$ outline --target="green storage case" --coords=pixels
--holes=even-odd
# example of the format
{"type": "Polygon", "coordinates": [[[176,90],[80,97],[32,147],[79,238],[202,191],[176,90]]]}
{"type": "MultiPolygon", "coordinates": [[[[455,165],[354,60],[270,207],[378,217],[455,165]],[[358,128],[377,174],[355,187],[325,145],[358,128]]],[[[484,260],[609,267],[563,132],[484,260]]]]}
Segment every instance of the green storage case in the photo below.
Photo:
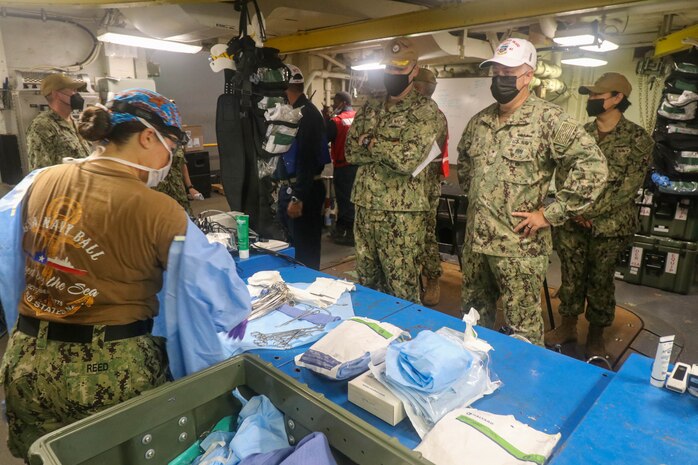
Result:
{"type": "Polygon", "coordinates": [[[698,198],[682,198],[677,196],[665,195],[655,196],[652,214],[652,223],[651,234],[656,236],[667,237],[680,240],[693,241],[698,240],[698,198]]]}
{"type": "Polygon", "coordinates": [[[230,393],[235,388],[240,386],[242,394],[264,394],[284,413],[289,442],[294,443],[314,431],[323,432],[327,437],[339,464],[355,463],[368,465],[431,464],[418,453],[410,450],[372,426],[254,356],[244,354],[190,376],[147,392],[135,398],[44,436],[30,447],[30,465],[164,465],[184,451],[224,416],[238,413],[241,405],[230,393]]]}
{"type": "Polygon", "coordinates": [[[643,259],[642,284],[647,286],[687,295],[693,282],[698,254],[698,244],[691,242],[680,241],[668,239],[659,239],[656,247],[652,250],[645,253],[643,259]]]}
{"type": "Polygon", "coordinates": [[[615,272],[615,278],[634,284],[641,284],[643,268],[642,264],[644,255],[647,251],[654,250],[659,239],[640,235],[635,235],[632,244],[624,251],[619,254],[615,272]]]}

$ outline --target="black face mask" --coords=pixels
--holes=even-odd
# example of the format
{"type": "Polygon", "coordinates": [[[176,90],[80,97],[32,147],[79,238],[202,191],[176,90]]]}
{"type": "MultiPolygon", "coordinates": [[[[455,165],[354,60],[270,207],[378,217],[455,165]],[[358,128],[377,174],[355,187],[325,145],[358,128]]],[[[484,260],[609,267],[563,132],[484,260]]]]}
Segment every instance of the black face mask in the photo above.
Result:
{"type": "Polygon", "coordinates": [[[604,103],[606,99],[590,99],[587,101],[586,110],[589,117],[595,117],[607,111],[604,107],[604,103]]]}
{"type": "Polygon", "coordinates": [[[496,101],[501,104],[505,104],[510,102],[518,95],[520,91],[517,87],[517,80],[519,76],[494,76],[492,79],[491,88],[491,92],[496,101]]]}
{"type": "Polygon", "coordinates": [[[399,95],[409,86],[410,82],[409,78],[411,71],[406,74],[392,74],[384,73],[384,85],[388,94],[389,95],[395,97],[399,95]]]}
{"type": "Polygon", "coordinates": [[[82,96],[78,93],[74,93],[70,98],[70,105],[72,110],[75,110],[82,111],[84,107],[84,100],[82,96]]]}

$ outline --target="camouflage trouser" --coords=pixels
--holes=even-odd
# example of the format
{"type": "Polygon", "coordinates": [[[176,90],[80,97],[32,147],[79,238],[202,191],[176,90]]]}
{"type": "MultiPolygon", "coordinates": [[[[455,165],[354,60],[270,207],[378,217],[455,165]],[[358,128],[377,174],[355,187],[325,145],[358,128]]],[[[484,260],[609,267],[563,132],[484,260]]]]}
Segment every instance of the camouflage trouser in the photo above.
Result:
{"type": "Polygon", "coordinates": [[[108,342],[103,341],[103,326],[95,326],[93,343],[69,343],[46,340],[47,326],[43,321],[36,338],[15,330],[11,337],[0,368],[0,380],[3,384],[6,398],[6,409],[9,431],[8,446],[12,454],[26,460],[30,445],[41,436],[121,402],[166,382],[169,374],[164,339],[148,335],[108,342]]]}
{"type": "Polygon", "coordinates": [[[185,210],[190,217],[192,215],[191,204],[187,196],[188,192],[185,186],[182,169],[186,163],[183,150],[179,149],[174,155],[171,167],[166,178],[154,189],[169,196],[179,203],[185,210]]]}
{"type": "Polygon", "coordinates": [[[540,300],[540,293],[548,265],[548,256],[530,257],[498,257],[472,252],[467,245],[463,248],[462,265],[463,282],[462,293],[462,311],[467,312],[472,306],[480,313],[481,317],[479,325],[493,329],[495,322],[497,300],[501,295],[505,321],[516,333],[527,338],[533,343],[542,346],[544,325],[540,300]]]}
{"type": "Polygon", "coordinates": [[[442,275],[441,260],[439,252],[439,247],[437,241],[437,211],[440,197],[436,196],[429,199],[431,211],[427,213],[426,224],[426,231],[424,252],[421,260],[423,268],[422,271],[425,276],[430,279],[437,279],[442,275]]]}
{"type": "Polygon", "coordinates": [[[360,284],[414,302],[420,302],[420,276],[421,270],[420,259],[423,252],[427,212],[396,212],[372,210],[357,206],[354,228],[356,257],[356,269],[360,284]]]}
{"type": "Polygon", "coordinates": [[[615,296],[614,273],[618,254],[625,249],[632,239],[632,236],[609,237],[593,237],[589,230],[567,224],[553,230],[554,247],[561,261],[561,285],[558,295],[560,299],[559,313],[564,316],[576,316],[584,313],[586,298],[586,318],[591,324],[599,326],[610,326],[614,320],[615,310],[615,296]]]}

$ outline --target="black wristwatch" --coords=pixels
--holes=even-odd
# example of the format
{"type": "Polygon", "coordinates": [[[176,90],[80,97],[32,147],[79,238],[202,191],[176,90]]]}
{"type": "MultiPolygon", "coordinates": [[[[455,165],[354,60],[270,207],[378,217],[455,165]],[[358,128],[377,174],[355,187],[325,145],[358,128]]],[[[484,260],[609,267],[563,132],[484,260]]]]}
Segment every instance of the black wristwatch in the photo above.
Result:
{"type": "Polygon", "coordinates": [[[185,186],[187,190],[193,189],[195,187],[192,185],[187,185],[189,186],[185,186]]]}
{"type": "Polygon", "coordinates": [[[373,138],[371,135],[368,135],[364,137],[364,138],[361,145],[365,148],[368,148],[373,138]]]}

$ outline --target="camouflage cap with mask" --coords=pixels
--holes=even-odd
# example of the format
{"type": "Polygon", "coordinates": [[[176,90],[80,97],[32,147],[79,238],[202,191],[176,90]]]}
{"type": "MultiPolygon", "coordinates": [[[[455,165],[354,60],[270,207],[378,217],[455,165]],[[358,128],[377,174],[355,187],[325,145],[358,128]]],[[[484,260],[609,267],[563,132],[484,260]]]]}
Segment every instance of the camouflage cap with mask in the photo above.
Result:
{"type": "Polygon", "coordinates": [[[418,55],[412,41],[404,37],[400,37],[389,41],[385,44],[383,58],[380,63],[393,68],[404,69],[416,65],[418,59],[418,55]]]}
{"type": "Polygon", "coordinates": [[[388,41],[385,45],[383,59],[381,63],[386,65],[384,72],[384,85],[388,94],[392,97],[397,97],[404,93],[411,83],[410,76],[414,76],[413,72],[417,64],[418,55],[414,46],[413,42],[406,38],[399,38],[388,41]]]}

